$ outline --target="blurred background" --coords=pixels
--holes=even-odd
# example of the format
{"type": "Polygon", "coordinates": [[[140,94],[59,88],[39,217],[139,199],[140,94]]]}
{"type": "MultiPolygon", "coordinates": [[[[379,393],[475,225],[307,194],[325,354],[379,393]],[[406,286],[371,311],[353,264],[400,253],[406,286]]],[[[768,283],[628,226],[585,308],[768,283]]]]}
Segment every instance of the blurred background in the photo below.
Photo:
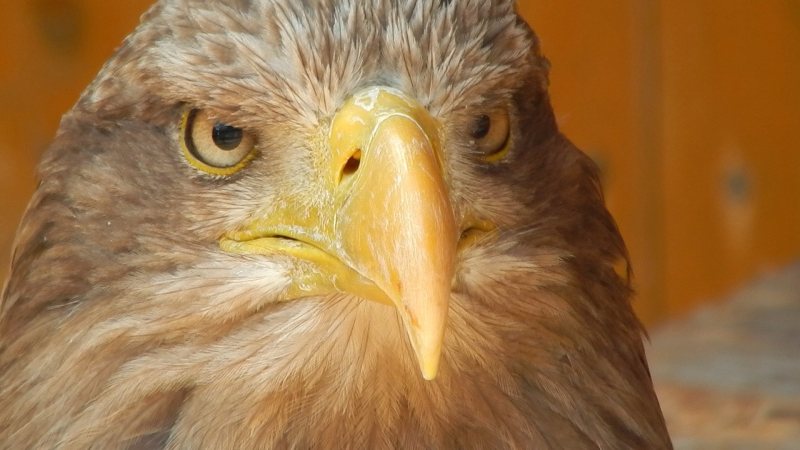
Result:
{"type": "MultiPolygon", "coordinates": [[[[631,250],[638,294],[635,304],[638,314],[654,332],[651,363],[671,429],[691,435],[693,419],[687,422],[686,408],[706,408],[714,416],[732,398],[750,410],[705,427],[741,429],[767,417],[769,430],[778,437],[768,448],[790,436],[800,439],[800,409],[750,401],[754,398],[800,399],[800,365],[781,366],[777,376],[797,381],[779,393],[734,385],[735,394],[697,405],[698,392],[684,389],[687,383],[720,385],[712,376],[689,380],[673,367],[695,364],[741,347],[729,340],[727,350],[708,346],[706,354],[696,352],[696,343],[676,342],[692,338],[711,342],[725,332],[705,336],[696,333],[742,328],[736,336],[755,333],[746,343],[765,335],[736,317],[772,313],[762,327],[789,331],[750,353],[764,355],[777,348],[779,364],[800,360],[800,314],[797,310],[800,268],[791,264],[800,258],[800,33],[800,0],[630,0],[587,2],[583,0],[521,0],[519,8],[537,32],[552,64],[551,83],[552,100],[562,131],[601,165],[608,203],[631,250]],[[765,311],[731,312],[737,304],[774,305],[765,311]],[[791,300],[763,300],[781,295],[775,285],[783,286],[791,300]],[[686,352],[698,355],[687,360],[686,352]]],[[[5,273],[14,230],[34,186],[36,161],[55,133],[61,114],[67,110],[151,2],[147,0],[32,0],[4,3],[0,23],[0,99],[0,273],[5,273]]],[[[735,360],[716,368],[723,372],[754,365],[775,364],[775,360],[735,360]]],[[[690,436],[676,442],[687,449],[699,442],[690,436]]],[[[763,373],[754,383],[774,385],[763,373]]]]}

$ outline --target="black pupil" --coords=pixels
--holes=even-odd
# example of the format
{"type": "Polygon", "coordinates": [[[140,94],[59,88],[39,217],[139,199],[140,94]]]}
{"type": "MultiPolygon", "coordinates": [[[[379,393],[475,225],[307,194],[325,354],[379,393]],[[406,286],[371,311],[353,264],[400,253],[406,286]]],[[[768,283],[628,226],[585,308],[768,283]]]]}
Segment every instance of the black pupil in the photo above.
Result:
{"type": "Polygon", "coordinates": [[[489,116],[485,115],[481,115],[475,122],[471,133],[472,137],[476,139],[481,139],[487,136],[489,132],[491,125],[491,121],[489,116]]]}
{"type": "Polygon", "coordinates": [[[240,144],[243,137],[243,133],[242,129],[220,123],[214,125],[212,132],[212,139],[216,146],[223,150],[229,151],[237,148],[240,144]]]}

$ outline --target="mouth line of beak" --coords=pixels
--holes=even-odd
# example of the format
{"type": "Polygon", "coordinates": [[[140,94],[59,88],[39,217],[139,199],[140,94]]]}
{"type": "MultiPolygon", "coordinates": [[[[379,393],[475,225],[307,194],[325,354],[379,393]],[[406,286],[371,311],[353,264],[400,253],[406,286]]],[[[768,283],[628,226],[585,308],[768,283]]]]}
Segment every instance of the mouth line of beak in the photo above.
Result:
{"type": "MultiPolygon", "coordinates": [[[[220,245],[227,250],[232,250],[246,246],[250,252],[255,249],[257,254],[286,254],[304,259],[309,255],[298,255],[304,250],[317,254],[326,259],[330,258],[363,278],[368,279],[367,277],[342,259],[337,253],[304,233],[293,233],[288,230],[271,230],[251,230],[229,233],[220,239],[220,245]]],[[[480,241],[487,235],[495,230],[496,226],[486,221],[474,221],[467,224],[461,232],[457,245],[458,250],[462,251],[480,241]]],[[[318,258],[310,258],[314,261],[318,258]]]]}
{"type": "Polygon", "coordinates": [[[337,292],[353,294],[364,299],[388,305],[395,305],[390,297],[374,281],[346,262],[337,252],[303,233],[293,233],[286,230],[250,230],[228,233],[219,240],[220,249],[230,253],[248,255],[273,255],[288,256],[301,262],[311,264],[311,269],[298,269],[295,282],[285,295],[287,300],[322,295],[329,295],[337,292]]]}
{"type": "Polygon", "coordinates": [[[220,246],[226,250],[237,249],[248,250],[247,254],[276,255],[289,255],[303,259],[318,260],[313,256],[318,256],[325,259],[329,258],[338,261],[344,266],[357,273],[356,269],[345,263],[335,252],[331,251],[324,245],[309,237],[296,233],[290,233],[285,230],[261,230],[253,231],[247,231],[228,233],[220,239],[220,246]]]}
{"type": "Polygon", "coordinates": [[[486,236],[496,230],[496,226],[487,221],[478,220],[470,222],[462,229],[457,245],[458,252],[461,252],[473,246],[477,243],[485,239],[486,236]]]}
{"type": "Polygon", "coordinates": [[[287,253],[292,254],[294,250],[302,249],[323,254],[339,259],[322,245],[319,244],[310,239],[282,232],[261,232],[245,231],[243,232],[236,232],[227,234],[220,239],[220,245],[224,247],[235,246],[246,246],[250,250],[256,250],[256,254],[270,255],[287,253]]]}

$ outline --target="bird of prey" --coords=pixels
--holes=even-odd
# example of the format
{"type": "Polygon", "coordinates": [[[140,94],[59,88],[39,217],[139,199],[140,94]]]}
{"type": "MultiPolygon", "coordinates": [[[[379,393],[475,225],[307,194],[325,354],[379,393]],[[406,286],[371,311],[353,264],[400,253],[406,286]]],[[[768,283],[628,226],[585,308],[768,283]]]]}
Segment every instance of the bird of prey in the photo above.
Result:
{"type": "Polygon", "coordinates": [[[667,448],[671,446],[644,357],[641,326],[631,308],[626,249],[602,198],[595,165],[558,131],[548,96],[548,66],[534,34],[509,0],[163,0],[153,6],[64,118],[39,167],[40,182],[16,236],[11,274],[4,288],[0,326],[0,448],[233,448],[602,448],[667,448]]]}

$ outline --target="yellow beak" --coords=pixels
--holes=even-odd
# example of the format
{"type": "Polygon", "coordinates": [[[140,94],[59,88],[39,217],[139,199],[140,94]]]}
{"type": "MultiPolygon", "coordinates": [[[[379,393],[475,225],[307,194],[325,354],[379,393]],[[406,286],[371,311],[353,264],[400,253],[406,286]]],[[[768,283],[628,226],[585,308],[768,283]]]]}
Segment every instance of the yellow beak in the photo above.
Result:
{"type": "Polygon", "coordinates": [[[400,92],[385,88],[370,88],[349,99],[333,118],[327,144],[327,154],[320,164],[326,190],[323,201],[287,201],[284,205],[221,239],[221,248],[235,253],[287,254],[304,261],[287,296],[293,298],[344,292],[395,306],[402,319],[424,378],[430,380],[437,374],[441,352],[459,235],[444,179],[436,123],[426,110],[400,92]]]}

